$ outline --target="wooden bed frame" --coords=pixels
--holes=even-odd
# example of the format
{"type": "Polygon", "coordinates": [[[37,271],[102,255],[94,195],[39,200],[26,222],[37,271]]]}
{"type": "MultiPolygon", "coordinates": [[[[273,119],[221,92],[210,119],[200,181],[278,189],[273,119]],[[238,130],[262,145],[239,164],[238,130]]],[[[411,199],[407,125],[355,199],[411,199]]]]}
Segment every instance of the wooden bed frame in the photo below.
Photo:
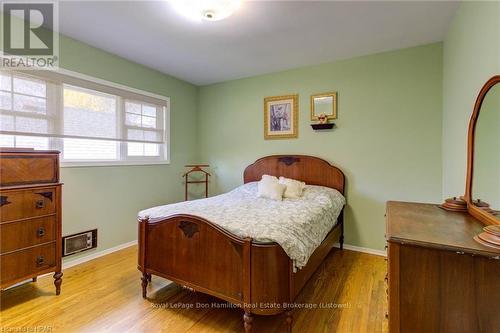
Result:
{"type": "MultiPolygon", "coordinates": [[[[291,311],[293,302],[305,284],[337,242],[343,247],[344,231],[342,210],[337,223],[317,249],[313,253],[305,267],[294,273],[292,261],[278,244],[273,242],[265,243],[252,241],[252,238],[241,238],[200,217],[189,215],[174,215],[158,222],[149,222],[148,218],[139,219],[139,250],[138,267],[142,274],[142,296],[146,298],[147,285],[151,280],[151,275],[156,275],[173,281],[189,289],[206,293],[239,306],[244,310],[244,327],[246,333],[251,332],[252,326],[252,314],[265,315],[273,315],[286,312],[287,331],[291,331],[292,320],[291,311]]],[[[343,172],[326,161],[316,157],[299,155],[275,155],[261,158],[244,170],[244,183],[260,180],[263,174],[286,177],[300,180],[312,185],[320,185],[336,189],[343,194],[345,181],[343,172]]]]}

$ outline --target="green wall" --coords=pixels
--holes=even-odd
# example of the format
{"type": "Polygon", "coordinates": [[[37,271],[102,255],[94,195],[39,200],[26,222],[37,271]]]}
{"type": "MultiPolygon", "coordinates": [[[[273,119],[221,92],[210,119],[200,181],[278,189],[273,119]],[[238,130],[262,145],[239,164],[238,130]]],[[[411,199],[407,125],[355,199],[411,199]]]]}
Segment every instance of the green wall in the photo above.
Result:
{"type": "Polygon", "coordinates": [[[384,246],[384,208],[386,200],[438,202],[444,197],[463,193],[465,176],[466,128],[477,92],[487,79],[500,71],[500,2],[464,2],[459,8],[444,42],[406,49],[206,86],[198,87],[63,36],[60,41],[60,64],[63,68],[154,93],[171,97],[171,165],[62,168],[62,179],[65,183],[63,199],[64,235],[96,227],[100,228],[98,251],[136,239],[136,212],[143,208],[184,199],[181,177],[184,163],[196,161],[209,162],[214,170],[210,194],[222,193],[241,184],[243,168],[261,156],[280,153],[300,153],[323,157],[343,169],[347,177],[346,242],[352,245],[380,249],[384,246]],[[263,97],[299,93],[299,139],[268,141],[263,139],[263,97]],[[309,126],[309,95],[329,91],[339,91],[337,127],[333,131],[315,132],[309,126]]]}
{"type": "MultiPolygon", "coordinates": [[[[60,37],[60,67],[131,87],[170,97],[171,101],[170,125],[171,131],[171,165],[92,167],[61,168],[62,180],[65,184],[63,190],[63,234],[69,234],[97,227],[99,231],[99,247],[94,251],[99,251],[137,239],[137,230],[136,215],[139,210],[161,204],[183,200],[182,172],[186,163],[196,161],[197,132],[192,128],[197,119],[197,107],[198,87],[97,49],[67,37],[60,37]]],[[[71,256],[69,260],[79,257],[71,256]]]]}
{"type": "Polygon", "coordinates": [[[224,192],[241,184],[243,168],[261,156],[280,153],[291,153],[315,155],[326,159],[338,166],[345,172],[347,178],[346,243],[353,245],[383,250],[385,223],[384,219],[385,201],[392,200],[439,202],[441,198],[441,171],[442,43],[423,46],[356,58],[342,61],[206,86],[200,88],[199,105],[199,153],[202,161],[213,165],[215,192],[224,192]],[[299,138],[284,140],[263,140],[263,97],[299,93],[299,138]],[[309,125],[309,95],[329,91],[338,91],[338,117],[336,130],[315,133],[309,125]]]}
{"type": "Polygon", "coordinates": [[[443,197],[457,196],[463,194],[465,190],[467,130],[468,124],[475,100],[483,84],[492,76],[500,74],[500,2],[465,2],[461,4],[451,25],[444,42],[443,63],[443,197]]]}

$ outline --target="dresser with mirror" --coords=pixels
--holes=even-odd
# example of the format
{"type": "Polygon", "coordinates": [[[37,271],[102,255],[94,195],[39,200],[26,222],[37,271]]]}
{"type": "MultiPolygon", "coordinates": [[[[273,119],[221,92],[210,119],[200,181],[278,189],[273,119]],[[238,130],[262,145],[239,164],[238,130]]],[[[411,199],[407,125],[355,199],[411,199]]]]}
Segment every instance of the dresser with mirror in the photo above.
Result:
{"type": "Polygon", "coordinates": [[[468,332],[500,332],[500,317],[497,310],[500,299],[500,76],[495,76],[486,82],[477,98],[468,128],[466,189],[464,195],[447,199],[443,204],[427,204],[390,201],[386,204],[386,230],[388,265],[387,283],[389,332],[468,332]]]}

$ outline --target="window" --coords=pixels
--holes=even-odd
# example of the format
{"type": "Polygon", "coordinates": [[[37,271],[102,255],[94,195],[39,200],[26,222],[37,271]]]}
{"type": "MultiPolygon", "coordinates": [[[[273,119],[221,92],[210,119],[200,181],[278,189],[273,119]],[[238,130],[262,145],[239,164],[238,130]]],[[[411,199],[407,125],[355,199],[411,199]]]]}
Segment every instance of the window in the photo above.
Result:
{"type": "MultiPolygon", "coordinates": [[[[71,137],[106,138],[116,138],[119,126],[118,119],[117,97],[95,91],[68,85],[64,85],[63,102],[64,107],[63,120],[64,135],[71,137]]],[[[83,161],[88,160],[120,160],[119,150],[119,142],[78,138],[63,138],[63,160],[83,161]]]]}
{"type": "Polygon", "coordinates": [[[168,162],[166,123],[168,99],[162,99],[117,87],[65,75],[44,72],[40,75],[28,75],[15,72],[1,71],[0,76],[0,147],[20,147],[40,149],[55,149],[60,150],[63,165],[100,164],[143,164],[168,162]]]}
{"type": "MultiPolygon", "coordinates": [[[[163,134],[163,122],[161,109],[154,105],[145,104],[135,101],[125,101],[125,125],[126,135],[128,139],[137,139],[143,141],[160,141],[163,134]]],[[[160,156],[161,147],[156,143],[149,143],[131,142],[127,144],[127,154],[129,157],[140,156],[160,156]]]]}
{"type": "MultiPolygon", "coordinates": [[[[47,84],[43,81],[29,78],[17,77],[0,73],[0,131],[48,134],[51,123],[51,116],[48,112],[47,89],[47,84]]],[[[0,134],[0,146],[15,147],[31,147],[39,149],[49,149],[49,142],[48,138],[42,137],[20,136],[0,134]]]]}

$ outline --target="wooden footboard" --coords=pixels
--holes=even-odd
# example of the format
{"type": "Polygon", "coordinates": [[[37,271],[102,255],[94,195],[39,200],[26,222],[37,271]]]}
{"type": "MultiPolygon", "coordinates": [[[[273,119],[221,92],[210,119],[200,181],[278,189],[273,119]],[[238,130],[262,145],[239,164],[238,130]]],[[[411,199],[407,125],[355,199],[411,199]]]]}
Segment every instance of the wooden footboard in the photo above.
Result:
{"type": "Polygon", "coordinates": [[[307,265],[296,273],[293,272],[293,262],[276,242],[264,243],[254,242],[249,238],[243,239],[232,234],[205,219],[190,215],[176,215],[158,222],[151,222],[147,219],[139,220],[139,269],[143,274],[143,296],[146,297],[146,288],[152,274],[163,277],[191,289],[206,293],[240,306],[255,314],[270,315],[281,313],[287,310],[282,304],[292,303],[300,291],[333,247],[336,242],[342,243],[343,221],[341,213],[338,223],[312,255],[307,265]]]}
{"type": "Polygon", "coordinates": [[[202,218],[190,215],[176,215],[167,219],[152,223],[145,219],[139,221],[139,268],[145,275],[152,274],[166,278],[189,288],[204,292],[242,306],[247,295],[243,282],[250,279],[250,253],[251,239],[242,239],[231,234],[214,224],[202,218]]]}

